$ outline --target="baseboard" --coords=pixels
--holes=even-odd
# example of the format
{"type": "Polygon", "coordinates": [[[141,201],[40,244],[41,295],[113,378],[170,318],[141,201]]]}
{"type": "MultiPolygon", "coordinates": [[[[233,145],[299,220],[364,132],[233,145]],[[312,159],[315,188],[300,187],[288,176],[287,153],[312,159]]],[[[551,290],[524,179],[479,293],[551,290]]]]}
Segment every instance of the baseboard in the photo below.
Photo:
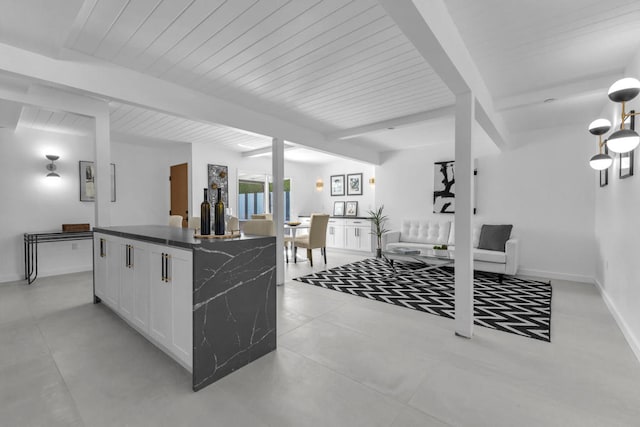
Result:
{"type": "Polygon", "coordinates": [[[519,268],[516,275],[520,275],[531,276],[549,279],[563,280],[577,282],[592,284],[595,284],[595,281],[593,277],[589,276],[547,271],[534,269],[519,268]]]}
{"type": "Polygon", "coordinates": [[[629,327],[617,309],[614,303],[610,298],[603,286],[596,278],[595,280],[596,286],[600,293],[606,305],[623,334],[634,354],[640,363],[640,339],[638,339],[629,327]]]}
{"type": "MultiPolygon", "coordinates": [[[[64,268],[45,270],[47,271],[39,271],[38,278],[68,274],[82,272],[90,271],[93,269],[93,265],[92,264],[88,265],[84,265],[64,268]]],[[[8,275],[0,276],[0,283],[20,281],[25,281],[24,274],[14,274],[12,275],[8,275]]]]}

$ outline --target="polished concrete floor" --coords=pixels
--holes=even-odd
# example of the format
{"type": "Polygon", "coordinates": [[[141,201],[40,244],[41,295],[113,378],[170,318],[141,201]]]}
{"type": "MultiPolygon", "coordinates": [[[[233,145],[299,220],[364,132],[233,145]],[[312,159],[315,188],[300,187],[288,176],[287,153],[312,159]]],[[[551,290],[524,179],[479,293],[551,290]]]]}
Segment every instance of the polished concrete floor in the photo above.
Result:
{"type": "MultiPolygon", "coordinates": [[[[91,304],[91,273],[83,273],[38,279],[31,287],[22,282],[0,284],[0,426],[484,426],[640,426],[640,366],[593,285],[553,281],[552,344],[478,327],[472,340],[453,336],[454,321],[289,280],[312,270],[307,263],[288,264],[286,285],[278,289],[279,349],[197,393],[191,391],[189,374],[130,328],[106,307],[91,304]]],[[[361,257],[329,252],[330,266],[357,260],[361,257]]],[[[313,270],[325,269],[321,262],[313,270]]]]}

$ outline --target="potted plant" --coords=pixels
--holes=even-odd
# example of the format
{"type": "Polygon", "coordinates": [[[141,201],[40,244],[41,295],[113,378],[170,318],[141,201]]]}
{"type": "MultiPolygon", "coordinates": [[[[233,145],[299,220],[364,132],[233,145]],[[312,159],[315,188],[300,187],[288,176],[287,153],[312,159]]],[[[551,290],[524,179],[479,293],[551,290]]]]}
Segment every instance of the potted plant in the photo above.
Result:
{"type": "Polygon", "coordinates": [[[433,250],[436,256],[441,257],[448,257],[450,256],[448,248],[448,245],[437,245],[433,247],[433,250]]]}
{"type": "Polygon", "coordinates": [[[374,226],[374,230],[370,234],[374,234],[377,238],[376,258],[381,258],[382,254],[382,237],[384,233],[389,231],[384,227],[386,222],[388,218],[383,212],[384,205],[381,205],[377,210],[368,210],[369,218],[372,222],[374,226]]]}

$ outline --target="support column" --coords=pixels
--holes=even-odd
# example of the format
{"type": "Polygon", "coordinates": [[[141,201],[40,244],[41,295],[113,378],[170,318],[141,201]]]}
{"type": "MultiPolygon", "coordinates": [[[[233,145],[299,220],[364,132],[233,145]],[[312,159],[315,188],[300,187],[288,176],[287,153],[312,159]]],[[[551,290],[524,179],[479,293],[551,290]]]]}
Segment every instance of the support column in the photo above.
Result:
{"type": "Polygon", "coordinates": [[[284,140],[280,138],[273,138],[272,143],[272,165],[273,187],[273,217],[276,233],[276,285],[284,285],[284,255],[283,251],[284,245],[284,140]]]}
{"type": "Polygon", "coordinates": [[[95,116],[95,139],[94,143],[95,161],[95,187],[96,191],[95,206],[95,226],[111,226],[110,203],[111,205],[111,169],[110,165],[111,161],[110,148],[110,121],[108,108],[105,103],[105,111],[100,113],[95,116]]]}
{"type": "Polygon", "coordinates": [[[471,338],[473,334],[473,263],[472,236],[473,164],[471,151],[474,114],[474,99],[471,91],[456,95],[455,130],[455,327],[456,335],[471,338]]]}

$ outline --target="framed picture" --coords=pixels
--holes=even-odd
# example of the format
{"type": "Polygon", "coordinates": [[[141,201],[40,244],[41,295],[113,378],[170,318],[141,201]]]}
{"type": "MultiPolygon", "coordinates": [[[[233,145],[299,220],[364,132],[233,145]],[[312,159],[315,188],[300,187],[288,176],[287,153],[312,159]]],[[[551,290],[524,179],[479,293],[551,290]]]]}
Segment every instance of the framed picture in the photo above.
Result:
{"type": "MultiPolygon", "coordinates": [[[[451,214],[455,213],[455,161],[446,161],[442,162],[434,162],[434,169],[433,213],[442,213],[451,214]]],[[[477,214],[476,202],[477,186],[477,179],[478,171],[474,167],[473,174],[473,188],[474,186],[472,205],[473,203],[473,214],[477,214]]]]}
{"type": "Polygon", "coordinates": [[[619,153],[619,178],[622,179],[627,178],[633,176],[634,172],[634,150],[627,153],[619,153]]]}
{"type": "Polygon", "coordinates": [[[363,173],[358,173],[356,174],[347,174],[347,195],[362,195],[363,193],[362,185],[363,173]]]}
{"type": "MultiPolygon", "coordinates": [[[[627,153],[619,153],[619,178],[622,179],[627,178],[633,176],[634,172],[634,150],[627,153]]],[[[630,118],[630,129],[635,131],[635,116],[632,115],[630,118]]],[[[636,113],[632,109],[631,114],[636,113]]]]}
{"type": "Polygon", "coordinates": [[[357,216],[357,210],[358,202],[356,201],[347,201],[346,204],[346,209],[345,216],[357,216]]]}
{"type": "Polygon", "coordinates": [[[345,176],[343,175],[333,175],[330,177],[331,185],[331,196],[344,196],[345,194],[344,184],[345,176]]]}
{"type": "MultiPolygon", "coordinates": [[[[607,169],[599,171],[600,183],[600,187],[604,187],[608,185],[608,167],[607,169]]],[[[608,148],[605,140],[604,149],[604,154],[609,154],[608,148]]]]}
{"type": "Polygon", "coordinates": [[[345,202],[343,201],[336,201],[338,202],[334,202],[333,215],[334,216],[344,216],[345,208],[345,202]]]}
{"type": "MultiPolygon", "coordinates": [[[[79,161],[79,171],[80,193],[80,201],[91,202],[95,201],[96,192],[95,185],[95,166],[93,161],[79,161]]],[[[111,163],[111,171],[110,175],[111,189],[111,202],[116,202],[116,171],[115,164],[111,163]]]]}

